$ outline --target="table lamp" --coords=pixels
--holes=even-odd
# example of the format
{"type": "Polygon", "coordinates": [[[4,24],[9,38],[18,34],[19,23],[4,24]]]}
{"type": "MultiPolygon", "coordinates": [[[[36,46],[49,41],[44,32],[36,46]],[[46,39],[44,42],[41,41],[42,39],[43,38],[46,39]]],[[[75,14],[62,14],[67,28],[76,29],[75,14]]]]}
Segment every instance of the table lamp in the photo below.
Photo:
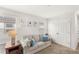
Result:
{"type": "Polygon", "coordinates": [[[16,31],[15,30],[11,30],[10,32],[9,30],[9,34],[11,38],[11,44],[14,45],[15,45],[16,33],[16,31]]]}

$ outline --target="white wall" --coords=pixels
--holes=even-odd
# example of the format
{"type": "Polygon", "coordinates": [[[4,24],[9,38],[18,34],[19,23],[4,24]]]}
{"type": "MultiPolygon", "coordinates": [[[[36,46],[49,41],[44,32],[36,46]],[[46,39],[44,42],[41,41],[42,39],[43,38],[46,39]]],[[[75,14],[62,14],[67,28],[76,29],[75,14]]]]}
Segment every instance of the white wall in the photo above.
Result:
{"type": "Polygon", "coordinates": [[[76,28],[77,34],[76,32],[77,39],[78,44],[79,42],[79,14],[78,10],[75,14],[76,24],[76,28]]]}
{"type": "Polygon", "coordinates": [[[17,17],[20,19],[18,20],[17,21],[17,30],[18,38],[20,39],[24,36],[31,35],[35,35],[44,34],[48,32],[47,29],[48,28],[47,25],[47,20],[44,18],[37,16],[29,15],[25,15],[23,16],[19,16],[22,18],[17,17]],[[28,22],[31,21],[33,23],[35,20],[37,23],[37,25],[35,27],[33,24],[30,26],[28,26],[28,22]],[[42,22],[44,24],[43,29],[44,30],[40,31],[40,24],[38,23],[42,22]]]}
{"type": "Polygon", "coordinates": [[[75,17],[75,11],[71,18],[71,48],[76,49],[77,47],[78,42],[77,37],[77,21],[75,17]]]}
{"type": "MultiPolygon", "coordinates": [[[[56,43],[58,43],[71,48],[75,49],[77,45],[77,41],[76,32],[76,23],[75,19],[74,12],[70,13],[68,13],[61,15],[57,17],[51,18],[48,24],[48,31],[50,35],[56,43]],[[55,33],[57,33],[58,28],[55,27],[57,27],[55,23],[58,23],[56,24],[60,23],[61,25],[61,22],[64,27],[62,28],[65,28],[66,30],[65,31],[66,35],[65,35],[60,36],[60,37],[61,38],[57,37],[55,33]],[[69,26],[67,26],[67,30],[65,27],[64,23],[65,24],[68,25],[68,23],[70,24],[70,29],[69,27],[69,26]],[[68,37],[70,34],[70,38],[67,39],[66,36],[67,35],[68,37]],[[71,30],[70,31],[68,35],[67,32],[69,29],[71,30]],[[61,39],[62,37],[63,39],[64,40],[61,39]],[[64,37],[66,38],[63,38],[64,37]],[[59,38],[59,39],[58,40],[58,38],[59,38]],[[63,41],[64,41],[64,42],[63,43],[63,41]]],[[[64,30],[65,29],[63,29],[63,30],[64,30]]]]}
{"type": "Polygon", "coordinates": [[[79,14],[76,14],[77,24],[77,30],[78,28],[77,33],[77,38],[79,43],[79,14]]]}

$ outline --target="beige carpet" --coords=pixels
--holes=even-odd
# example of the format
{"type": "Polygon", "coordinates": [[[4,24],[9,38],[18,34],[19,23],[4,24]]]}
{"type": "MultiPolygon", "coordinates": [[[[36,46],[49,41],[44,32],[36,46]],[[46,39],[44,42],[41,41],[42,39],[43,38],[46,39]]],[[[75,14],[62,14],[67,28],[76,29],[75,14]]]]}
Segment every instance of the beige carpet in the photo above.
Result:
{"type": "MultiPolygon", "coordinates": [[[[43,50],[38,52],[37,54],[78,54],[79,53],[79,49],[75,50],[75,51],[71,49],[58,44],[54,43],[51,45],[51,46],[45,49],[43,49],[43,50]]],[[[78,46],[78,48],[79,48],[79,47],[78,46]]]]}

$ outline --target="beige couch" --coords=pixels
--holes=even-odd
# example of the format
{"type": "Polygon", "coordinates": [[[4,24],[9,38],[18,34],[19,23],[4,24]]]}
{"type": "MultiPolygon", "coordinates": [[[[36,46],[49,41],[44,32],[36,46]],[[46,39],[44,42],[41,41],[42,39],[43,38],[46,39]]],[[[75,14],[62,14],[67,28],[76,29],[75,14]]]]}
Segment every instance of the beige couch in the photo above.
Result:
{"type": "Polygon", "coordinates": [[[38,52],[42,50],[43,49],[47,48],[47,47],[51,46],[51,41],[50,40],[45,42],[41,41],[38,41],[39,40],[39,36],[37,35],[35,35],[35,40],[37,40],[38,42],[32,47],[24,47],[24,53],[27,54],[33,54],[38,52]]]}
{"type": "Polygon", "coordinates": [[[24,53],[31,54],[37,53],[37,52],[41,51],[41,50],[46,48],[50,46],[51,46],[51,42],[49,41],[45,42],[38,42],[35,46],[31,47],[27,48],[29,47],[25,47],[24,49],[24,53]]]}

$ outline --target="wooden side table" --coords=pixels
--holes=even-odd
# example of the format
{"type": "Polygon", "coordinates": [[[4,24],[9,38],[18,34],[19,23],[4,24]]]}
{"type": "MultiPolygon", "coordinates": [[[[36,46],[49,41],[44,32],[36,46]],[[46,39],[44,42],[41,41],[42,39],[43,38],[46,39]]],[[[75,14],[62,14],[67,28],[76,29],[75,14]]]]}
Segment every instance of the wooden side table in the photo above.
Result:
{"type": "Polygon", "coordinates": [[[23,54],[23,49],[21,45],[22,44],[17,44],[17,43],[14,45],[10,45],[12,44],[8,42],[8,44],[7,42],[5,46],[6,54],[23,54]]]}

